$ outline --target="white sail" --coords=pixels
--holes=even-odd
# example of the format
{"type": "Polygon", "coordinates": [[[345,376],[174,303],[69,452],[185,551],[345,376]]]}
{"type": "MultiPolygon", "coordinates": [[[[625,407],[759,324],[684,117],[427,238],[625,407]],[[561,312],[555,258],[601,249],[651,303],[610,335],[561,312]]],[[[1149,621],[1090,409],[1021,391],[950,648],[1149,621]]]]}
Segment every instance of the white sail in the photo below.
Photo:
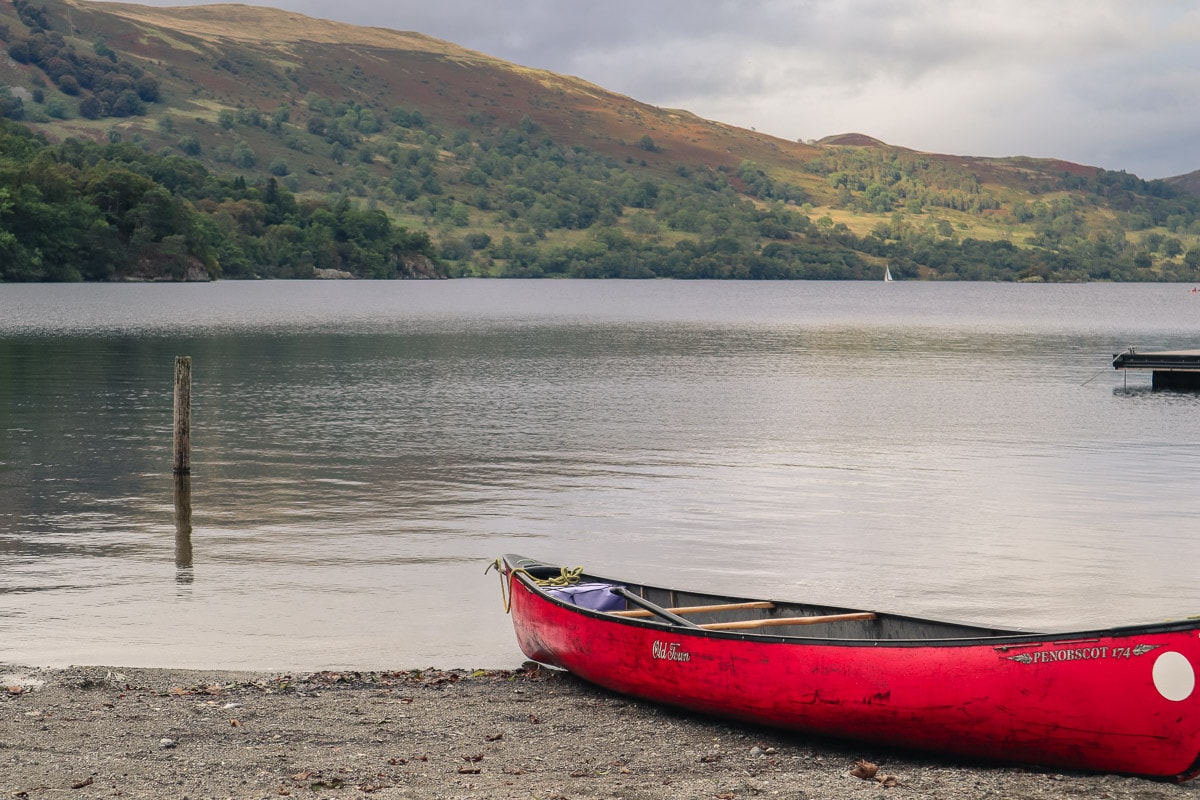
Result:
{"type": "Polygon", "coordinates": [[[885,269],[884,282],[892,282],[893,280],[890,272],[890,268],[885,264],[885,269]]]}

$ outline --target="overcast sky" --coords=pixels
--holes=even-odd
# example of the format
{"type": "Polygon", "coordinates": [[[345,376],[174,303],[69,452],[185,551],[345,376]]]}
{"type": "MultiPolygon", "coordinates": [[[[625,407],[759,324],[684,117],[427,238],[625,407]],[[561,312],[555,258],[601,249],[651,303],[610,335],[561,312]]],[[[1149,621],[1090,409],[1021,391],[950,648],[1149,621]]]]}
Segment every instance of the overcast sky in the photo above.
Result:
{"type": "MultiPolygon", "coordinates": [[[[687,109],[705,117],[790,139],[813,139],[844,132],[861,132],[893,144],[931,152],[973,155],[1055,157],[1153,178],[1184,174],[1200,167],[1200,4],[1162,0],[641,0],[251,0],[256,4],[286,8],[317,17],[424,33],[524,65],[573,75],[654,105],[687,109]]],[[[197,0],[142,0],[164,5],[189,4],[197,0]]]]}

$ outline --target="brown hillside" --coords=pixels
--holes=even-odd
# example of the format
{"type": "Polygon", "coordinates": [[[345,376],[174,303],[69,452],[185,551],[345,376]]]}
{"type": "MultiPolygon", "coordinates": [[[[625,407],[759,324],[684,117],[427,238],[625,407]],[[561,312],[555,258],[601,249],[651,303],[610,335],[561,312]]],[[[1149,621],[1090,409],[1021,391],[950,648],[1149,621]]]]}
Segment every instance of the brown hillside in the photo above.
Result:
{"type": "MultiPolygon", "coordinates": [[[[353,107],[390,125],[396,113],[417,112],[440,132],[439,154],[447,181],[460,183],[467,168],[446,146],[456,133],[492,135],[531,122],[562,148],[580,147],[606,156],[648,178],[687,184],[698,169],[722,170],[722,180],[758,201],[778,196],[753,183],[758,172],[812,207],[804,213],[862,236],[879,231],[907,235],[902,225],[892,229],[896,210],[911,214],[913,230],[936,230],[940,236],[1004,239],[1024,245],[1032,238],[1030,218],[1020,207],[1078,191],[1099,169],[1059,160],[1021,157],[993,158],[927,153],[893,145],[859,132],[841,133],[807,145],[700,118],[687,111],[653,106],[581,79],[518,65],[419,33],[349,25],[266,7],[228,4],[187,7],[157,7],[86,0],[44,0],[55,30],[74,51],[91,57],[99,41],[119,53],[122,62],[140,66],[161,85],[161,96],[141,115],[86,119],[77,114],[26,121],[55,141],[67,136],[140,141],[146,149],[184,151],[182,141],[212,169],[227,172],[239,147],[250,150],[257,163],[235,165],[261,179],[276,160],[282,163],[293,191],[319,193],[344,191],[351,172],[356,186],[390,180],[398,150],[416,150],[429,143],[419,132],[401,139],[362,129],[363,146],[335,150],[321,128],[330,103],[353,107]],[[252,111],[286,120],[271,130],[240,115],[252,111]],[[758,167],[747,173],[738,168],[748,160],[758,167]]],[[[24,98],[46,83],[37,66],[0,60],[0,81],[24,98]]],[[[0,19],[18,38],[29,34],[11,4],[1,4],[0,19]]],[[[1114,215],[1090,203],[1082,205],[1092,225],[1107,229],[1114,215]]],[[[462,184],[450,193],[460,202],[475,190],[462,184]]]]}
{"type": "MultiPolygon", "coordinates": [[[[804,187],[818,207],[836,200],[823,172],[808,165],[831,151],[863,149],[904,158],[918,157],[974,174],[980,186],[1023,192],[1037,185],[1043,191],[1064,174],[1094,174],[1095,168],[1047,160],[978,158],[919,153],[858,133],[839,134],[809,145],[707,120],[683,110],[660,108],[608,90],[581,79],[517,65],[419,33],[349,25],[267,7],[226,4],[189,7],[158,7],[84,0],[46,0],[53,17],[70,21],[60,32],[85,52],[100,38],[127,59],[140,64],[162,82],[165,104],[158,113],[175,117],[177,130],[194,132],[207,150],[236,140],[212,125],[221,109],[253,108],[268,113],[285,105],[290,111],[292,124],[303,127],[310,112],[305,99],[310,94],[381,110],[397,107],[415,109],[444,129],[478,126],[480,121],[513,128],[526,116],[559,143],[584,147],[670,178],[679,166],[726,168],[731,176],[742,161],[752,161],[773,177],[804,187]]],[[[76,118],[34,125],[55,139],[69,134],[100,139],[111,126],[155,138],[150,125],[136,120],[97,122],[76,118]]],[[[0,79],[21,86],[29,71],[6,74],[0,63],[0,79]]],[[[321,161],[315,175],[336,166],[321,161]]],[[[241,131],[252,145],[255,133],[241,131]]]]}
{"type": "Polygon", "coordinates": [[[443,125],[467,125],[472,115],[482,114],[511,127],[526,115],[553,137],[622,158],[631,157],[665,170],[678,163],[735,166],[745,158],[770,164],[792,161],[797,165],[814,154],[813,147],[705,120],[688,112],[654,107],[576,78],[523,67],[417,33],[355,26],[311,18],[297,13],[256,6],[216,5],[193,7],[160,7],[67,0],[80,36],[104,32],[111,47],[172,65],[198,98],[211,91],[222,105],[248,101],[265,112],[277,106],[290,82],[298,89],[375,105],[410,105],[443,125]],[[262,60],[233,71],[212,70],[224,52],[253,53],[262,60]],[[113,15],[129,23],[119,31],[108,31],[113,15]],[[656,150],[638,147],[644,136],[652,138],[656,150]]]}
{"type": "Polygon", "coordinates": [[[1178,187],[1192,194],[1200,196],[1200,169],[1184,175],[1163,179],[1168,183],[1178,187]]]}
{"type": "Polygon", "coordinates": [[[356,45],[431,52],[468,59],[488,59],[484,55],[417,33],[351,25],[334,21],[317,19],[293,12],[264,7],[238,4],[218,4],[189,7],[164,7],[117,3],[90,3],[71,0],[71,5],[81,8],[100,6],[107,12],[152,26],[186,33],[213,41],[229,40],[261,44],[281,44],[305,41],[325,44],[356,45]]]}

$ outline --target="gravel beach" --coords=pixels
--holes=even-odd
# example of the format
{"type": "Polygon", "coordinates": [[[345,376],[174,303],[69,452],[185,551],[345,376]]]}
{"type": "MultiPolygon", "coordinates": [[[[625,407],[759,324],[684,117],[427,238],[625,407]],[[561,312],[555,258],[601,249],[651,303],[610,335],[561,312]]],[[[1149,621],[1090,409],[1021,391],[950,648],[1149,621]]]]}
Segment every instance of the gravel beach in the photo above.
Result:
{"type": "Polygon", "coordinates": [[[1179,785],[1126,777],[970,764],[865,745],[816,739],[691,715],[617,696],[561,673],[531,666],[514,671],[440,670],[281,674],[89,667],[43,670],[0,664],[0,788],[3,798],[314,798],[522,798],[546,800],[705,798],[897,798],[1136,798],[1140,800],[1200,798],[1200,782],[1179,785]]]}

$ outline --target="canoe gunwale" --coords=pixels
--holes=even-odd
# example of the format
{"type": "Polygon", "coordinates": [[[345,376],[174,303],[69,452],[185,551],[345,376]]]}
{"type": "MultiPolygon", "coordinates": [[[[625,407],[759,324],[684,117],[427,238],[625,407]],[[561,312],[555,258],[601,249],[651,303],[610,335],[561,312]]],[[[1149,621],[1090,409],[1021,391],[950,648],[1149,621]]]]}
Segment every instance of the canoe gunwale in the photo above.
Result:
{"type": "MultiPolygon", "coordinates": [[[[770,643],[860,647],[969,647],[988,645],[999,651],[1051,642],[1057,645],[1077,642],[1083,644],[1093,640],[1192,630],[1200,628],[1200,619],[1188,619],[1149,623],[1137,623],[1106,628],[1056,631],[1024,631],[1000,629],[984,625],[936,620],[886,612],[873,612],[879,620],[897,620],[921,625],[974,628],[993,633],[966,637],[922,638],[842,638],[827,636],[771,634],[759,632],[711,630],[698,627],[671,624],[662,619],[619,616],[577,605],[555,596],[536,583],[532,573],[540,569],[558,575],[561,567],[507,554],[503,558],[508,573],[544,600],[569,611],[607,623],[670,631],[677,635],[770,643]]],[[[778,606],[807,605],[796,601],[780,601],[769,598],[750,598],[722,595],[621,581],[591,573],[580,573],[580,579],[623,586],[630,591],[647,589],[701,595],[726,602],[767,600],[778,606]]],[[[821,605],[838,613],[855,613],[866,609],[839,608],[821,605]]]]}

